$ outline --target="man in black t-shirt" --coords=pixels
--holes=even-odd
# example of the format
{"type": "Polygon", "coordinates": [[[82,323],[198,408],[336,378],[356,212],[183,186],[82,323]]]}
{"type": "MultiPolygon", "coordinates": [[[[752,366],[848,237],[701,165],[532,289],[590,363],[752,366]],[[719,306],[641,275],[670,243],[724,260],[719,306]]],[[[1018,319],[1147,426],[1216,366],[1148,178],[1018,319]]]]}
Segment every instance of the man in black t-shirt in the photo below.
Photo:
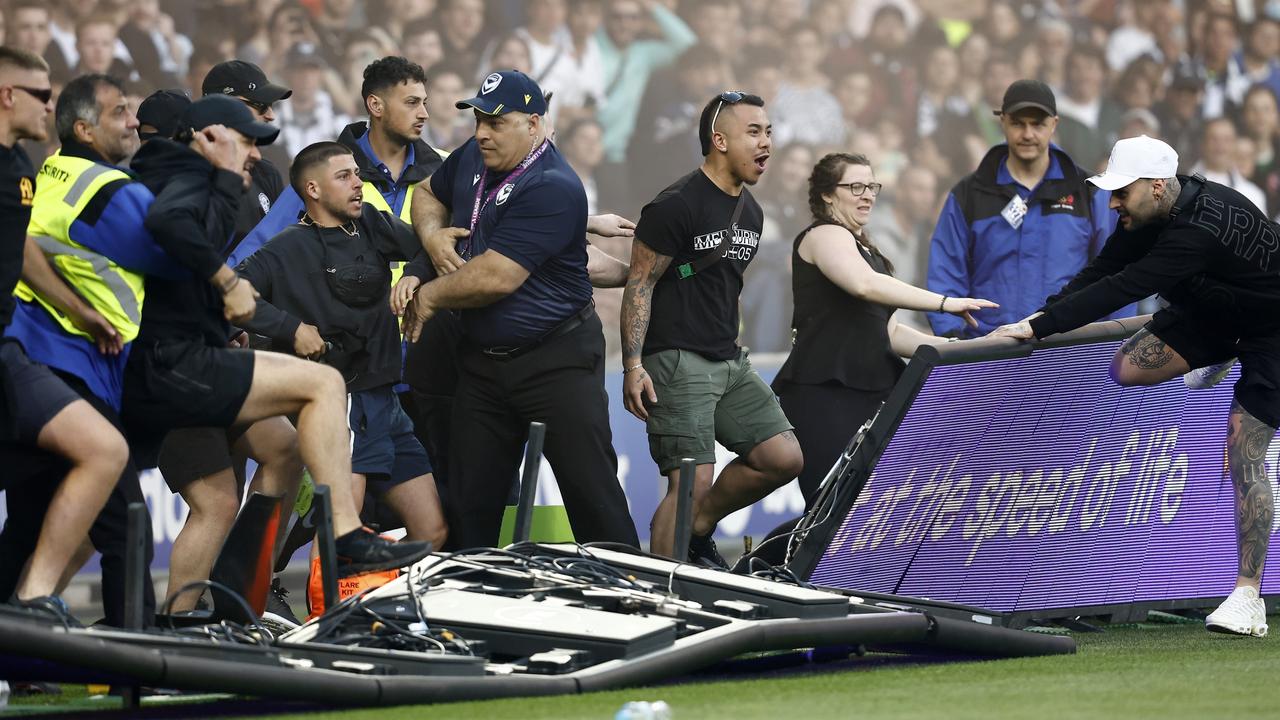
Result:
{"type": "MultiPolygon", "coordinates": [[[[0,451],[8,458],[11,451],[23,453],[35,448],[66,460],[66,473],[49,504],[34,552],[14,594],[14,603],[45,614],[66,624],[75,623],[62,600],[56,595],[61,578],[128,463],[128,448],[120,432],[101,414],[46,367],[29,359],[19,341],[0,337],[0,451]]],[[[13,289],[23,273],[26,233],[35,194],[35,174],[27,155],[16,143],[20,140],[46,141],[46,119],[53,108],[48,66],[42,59],[28,52],[0,46],[0,331],[9,326],[15,307],[13,289]]],[[[37,247],[35,261],[47,263],[37,247]]]]}
{"type": "Polygon", "coordinates": [[[797,476],[803,464],[800,447],[772,391],[752,368],[744,348],[738,347],[738,305],[744,271],[756,252],[763,221],[762,210],[745,186],[758,182],[771,151],[771,127],[759,96],[727,91],[712,99],[701,112],[698,134],[705,159],[701,167],[672,184],[645,207],[638,223],[621,315],[625,407],[647,423],[651,454],[670,485],[650,524],[652,551],[671,556],[674,546],[676,492],[681,459],[692,458],[697,462],[689,561],[715,567],[726,567],[711,538],[717,523],[725,516],[760,499],[797,476]],[[716,441],[738,454],[713,483],[716,441]]]}
{"type": "MultiPolygon", "coordinates": [[[[1205,621],[1209,631],[1258,636],[1267,634],[1265,607],[1258,593],[1273,523],[1273,493],[1265,463],[1269,445],[1280,424],[1280,313],[1280,229],[1236,190],[1200,177],[1177,177],[1178,157],[1174,149],[1162,141],[1142,136],[1116,142],[1106,172],[1088,181],[1112,193],[1110,207],[1119,211],[1120,225],[1097,257],[1035,314],[1021,322],[1000,327],[991,334],[1029,340],[1071,330],[1157,292],[1171,303],[1121,346],[1112,362],[1111,375],[1119,385],[1151,385],[1238,358],[1242,369],[1228,418],[1227,456],[1235,491],[1239,567],[1235,590],[1205,621]]],[[[1227,372],[1222,371],[1201,386],[1222,380],[1227,372]]]]}

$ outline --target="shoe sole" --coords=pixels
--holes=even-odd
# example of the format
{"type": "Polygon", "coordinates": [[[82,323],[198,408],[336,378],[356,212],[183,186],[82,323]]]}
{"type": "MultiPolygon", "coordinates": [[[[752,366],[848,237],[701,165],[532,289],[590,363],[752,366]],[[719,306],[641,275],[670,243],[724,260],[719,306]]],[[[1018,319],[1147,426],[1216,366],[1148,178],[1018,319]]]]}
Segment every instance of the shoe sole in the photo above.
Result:
{"type": "Polygon", "coordinates": [[[1206,622],[1206,629],[1211,632],[1222,634],[1227,634],[1239,636],[1265,637],[1268,633],[1268,625],[1254,626],[1249,626],[1231,625],[1224,623],[1210,623],[1206,622]]]}
{"type": "Polygon", "coordinates": [[[337,570],[339,579],[370,572],[400,569],[411,565],[421,560],[431,553],[433,549],[429,547],[420,552],[403,558],[371,563],[344,563],[340,558],[337,570]]]}
{"type": "Polygon", "coordinates": [[[298,628],[300,625],[280,616],[270,612],[265,612],[260,619],[261,624],[274,634],[278,636],[298,628]]]}

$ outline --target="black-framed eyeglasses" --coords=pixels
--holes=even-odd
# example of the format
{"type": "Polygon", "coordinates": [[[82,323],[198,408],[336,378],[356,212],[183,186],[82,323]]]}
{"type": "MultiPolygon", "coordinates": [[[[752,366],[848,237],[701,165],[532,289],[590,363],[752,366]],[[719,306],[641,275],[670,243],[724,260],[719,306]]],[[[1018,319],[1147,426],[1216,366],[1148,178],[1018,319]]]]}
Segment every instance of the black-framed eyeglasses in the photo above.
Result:
{"type": "Polygon", "coordinates": [[[53,88],[35,88],[18,85],[11,85],[10,87],[16,90],[20,90],[31,96],[42,104],[48,104],[53,97],[53,88]]]}
{"type": "Polygon", "coordinates": [[[835,187],[843,187],[849,189],[852,195],[857,196],[861,196],[869,190],[873,196],[877,196],[883,187],[883,183],[871,183],[854,182],[850,183],[837,183],[835,187]]]}

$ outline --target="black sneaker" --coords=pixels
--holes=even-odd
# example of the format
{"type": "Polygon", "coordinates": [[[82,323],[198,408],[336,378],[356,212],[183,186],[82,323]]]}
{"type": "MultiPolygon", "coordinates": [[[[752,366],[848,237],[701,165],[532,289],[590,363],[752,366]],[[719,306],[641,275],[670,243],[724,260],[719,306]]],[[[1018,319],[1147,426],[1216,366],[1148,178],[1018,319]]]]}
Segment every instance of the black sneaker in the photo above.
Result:
{"type": "Polygon", "coordinates": [[[716,544],[711,534],[703,535],[691,534],[689,546],[688,561],[692,564],[702,567],[721,570],[729,570],[729,566],[718,551],[716,544]]]}
{"type": "Polygon", "coordinates": [[[62,598],[56,595],[48,595],[25,600],[14,598],[11,604],[39,615],[44,619],[53,620],[60,623],[67,629],[84,627],[70,612],[62,598]]]}
{"type": "Polygon", "coordinates": [[[288,590],[282,587],[278,577],[273,579],[266,601],[266,606],[262,616],[263,623],[276,634],[281,634],[299,627],[301,623],[291,610],[287,600],[288,590]]]}
{"type": "Polygon", "coordinates": [[[366,528],[360,528],[335,539],[339,578],[369,572],[402,568],[418,561],[430,554],[432,548],[430,542],[420,541],[409,541],[397,542],[388,540],[366,528]]]}

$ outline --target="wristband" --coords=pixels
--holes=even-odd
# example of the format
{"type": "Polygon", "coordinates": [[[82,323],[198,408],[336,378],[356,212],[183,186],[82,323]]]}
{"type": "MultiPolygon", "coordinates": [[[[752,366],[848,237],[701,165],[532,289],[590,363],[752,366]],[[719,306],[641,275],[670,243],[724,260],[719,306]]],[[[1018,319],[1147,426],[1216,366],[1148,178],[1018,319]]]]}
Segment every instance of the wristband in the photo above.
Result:
{"type": "Polygon", "coordinates": [[[643,363],[639,363],[631,367],[624,369],[624,374],[627,374],[635,370],[639,369],[643,369],[643,363]]]}
{"type": "Polygon", "coordinates": [[[944,307],[945,303],[949,296],[943,295],[939,305],[938,312],[945,312],[944,307]]]}
{"type": "Polygon", "coordinates": [[[241,279],[238,274],[233,276],[233,279],[220,287],[220,292],[224,296],[228,294],[240,283],[241,279]]]}

